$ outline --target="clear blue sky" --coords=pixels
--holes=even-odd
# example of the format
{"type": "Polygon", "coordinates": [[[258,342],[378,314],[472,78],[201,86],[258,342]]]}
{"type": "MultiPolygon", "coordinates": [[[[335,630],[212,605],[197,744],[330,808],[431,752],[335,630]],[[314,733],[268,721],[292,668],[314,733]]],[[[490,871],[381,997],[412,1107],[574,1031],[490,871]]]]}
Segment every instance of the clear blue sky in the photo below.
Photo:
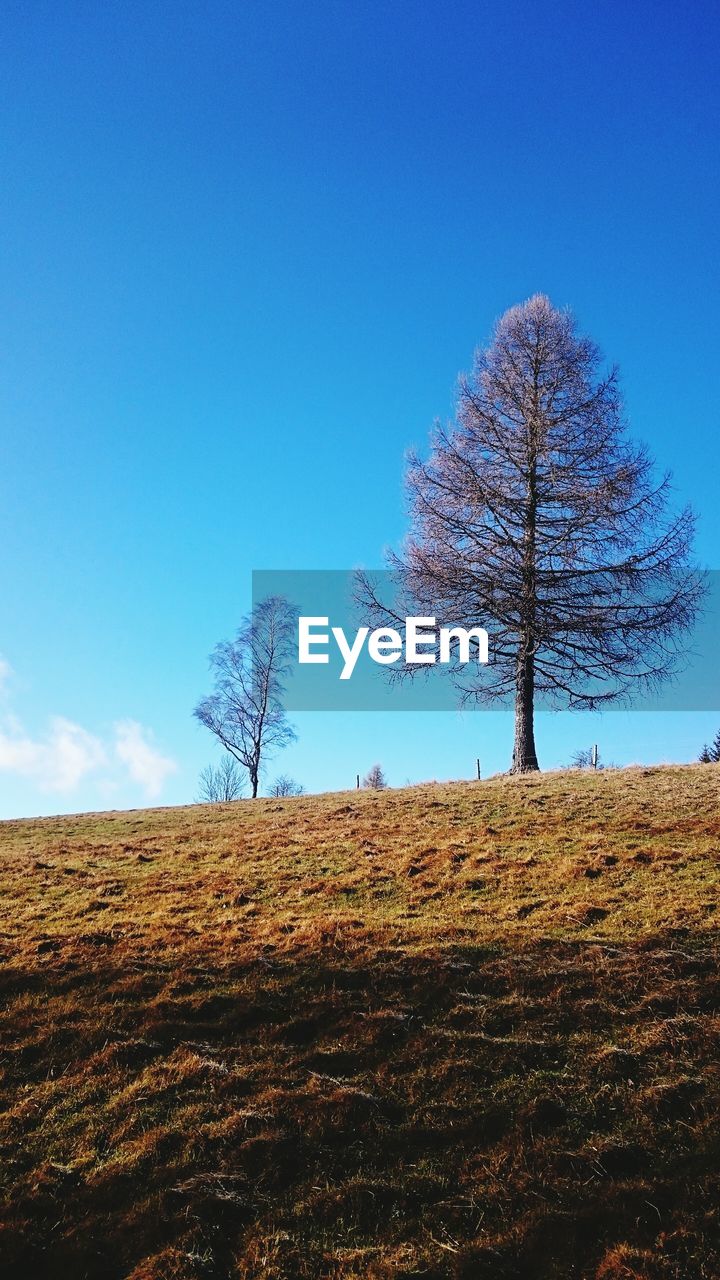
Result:
{"type": "MultiPolygon", "coordinates": [[[[0,78],[1,205],[0,554],[0,816],[192,800],[199,768],[214,757],[211,743],[190,712],[208,686],[207,655],[216,640],[231,634],[250,601],[251,569],[374,566],[403,533],[403,450],[424,443],[433,418],[451,413],[455,379],[503,309],[539,290],[567,306],[622,370],[630,422],[701,513],[699,556],[718,568],[720,458],[718,348],[719,92],[716,61],[720,15],[714,3],[396,3],[60,3],[8,1],[3,9],[0,78]]],[[[378,758],[393,782],[468,775],[478,754],[486,771],[507,767],[512,729],[509,716],[302,715],[299,742],[276,763],[314,790],[345,786],[378,758]]],[[[595,740],[616,761],[693,758],[720,716],[617,714],[600,719],[565,715],[540,720],[538,747],[543,766],[563,763],[575,747],[595,740]]]]}

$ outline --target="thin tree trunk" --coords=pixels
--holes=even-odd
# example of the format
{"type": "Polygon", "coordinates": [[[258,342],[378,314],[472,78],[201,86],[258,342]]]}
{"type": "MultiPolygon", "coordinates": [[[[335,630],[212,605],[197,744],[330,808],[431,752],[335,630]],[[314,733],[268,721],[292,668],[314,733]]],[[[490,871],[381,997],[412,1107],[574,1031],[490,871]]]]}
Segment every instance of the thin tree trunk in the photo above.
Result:
{"type": "Polygon", "coordinates": [[[534,737],[534,660],[532,655],[525,654],[521,657],[518,664],[518,673],[516,689],[515,714],[515,734],[511,774],[525,773],[539,770],[534,737]]]}

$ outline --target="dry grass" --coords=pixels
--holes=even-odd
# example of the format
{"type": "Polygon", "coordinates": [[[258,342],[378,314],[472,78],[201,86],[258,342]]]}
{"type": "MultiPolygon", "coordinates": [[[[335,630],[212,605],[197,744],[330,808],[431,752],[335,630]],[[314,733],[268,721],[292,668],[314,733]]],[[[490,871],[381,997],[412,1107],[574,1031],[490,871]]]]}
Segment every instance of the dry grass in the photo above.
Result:
{"type": "Polygon", "coordinates": [[[4,1203],[0,1247],[6,1280],[208,1280],[454,1277],[458,1280],[707,1280],[720,1274],[720,1162],[718,1044],[720,1001],[716,915],[720,877],[720,769],[700,766],[574,774],[314,797],[0,824],[3,1035],[0,1138],[4,1203]]]}

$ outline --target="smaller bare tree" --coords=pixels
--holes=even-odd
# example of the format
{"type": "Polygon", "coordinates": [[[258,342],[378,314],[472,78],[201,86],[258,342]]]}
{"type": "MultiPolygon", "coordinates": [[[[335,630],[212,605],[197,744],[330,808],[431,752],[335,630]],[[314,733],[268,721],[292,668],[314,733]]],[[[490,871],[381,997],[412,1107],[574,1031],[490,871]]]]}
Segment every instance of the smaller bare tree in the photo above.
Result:
{"type": "Polygon", "coordinates": [[[278,798],[295,797],[303,795],[305,791],[304,787],[293,779],[286,775],[279,775],[270,786],[268,794],[272,797],[278,798]]]}
{"type": "Polygon", "coordinates": [[[580,769],[602,769],[602,765],[599,753],[596,757],[592,748],[578,750],[573,754],[570,765],[571,768],[580,769]]]}
{"type": "Polygon", "coordinates": [[[290,670],[290,658],[295,630],[293,613],[287,601],[279,597],[271,597],[256,604],[251,613],[244,618],[234,641],[218,643],[209,660],[214,678],[214,692],[200,701],[194,712],[195,717],[212,732],[229,754],[247,771],[253,799],[258,793],[261,767],[269,756],[295,739],[294,729],[288,723],[283,704],[284,682],[290,670]]]}
{"type": "Polygon", "coordinates": [[[364,778],[362,784],[363,788],[377,790],[381,790],[387,788],[387,783],[382,768],[379,764],[374,764],[364,778]]]}
{"type": "Polygon", "coordinates": [[[217,766],[209,765],[200,773],[199,784],[198,802],[205,803],[225,803],[241,799],[245,793],[245,781],[237,762],[229,755],[225,755],[217,766]]]}

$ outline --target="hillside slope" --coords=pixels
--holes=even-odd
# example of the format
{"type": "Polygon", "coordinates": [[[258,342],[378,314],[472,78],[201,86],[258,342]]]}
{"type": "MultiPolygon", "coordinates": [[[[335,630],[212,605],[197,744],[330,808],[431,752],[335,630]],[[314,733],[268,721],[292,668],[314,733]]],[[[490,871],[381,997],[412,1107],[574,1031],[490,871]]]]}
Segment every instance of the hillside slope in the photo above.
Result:
{"type": "Polygon", "coordinates": [[[558,775],[202,807],[0,823],[2,998],[2,1255],[7,1280],[185,1280],[426,1277],[489,1280],[699,1280],[720,1275],[720,1211],[718,889],[720,882],[720,770],[716,765],[558,775]]]}

